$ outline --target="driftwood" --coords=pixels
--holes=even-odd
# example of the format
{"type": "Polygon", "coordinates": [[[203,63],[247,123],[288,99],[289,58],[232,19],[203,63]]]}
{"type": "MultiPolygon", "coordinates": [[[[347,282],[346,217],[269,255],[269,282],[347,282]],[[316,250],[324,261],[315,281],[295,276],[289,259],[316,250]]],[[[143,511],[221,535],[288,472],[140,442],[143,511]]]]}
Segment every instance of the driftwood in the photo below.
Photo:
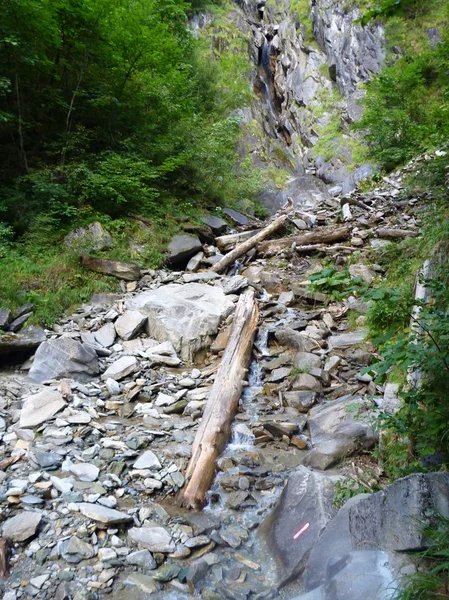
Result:
{"type": "Polygon", "coordinates": [[[81,256],[80,261],[82,266],[92,271],[107,275],[110,275],[126,281],[136,281],[140,279],[141,275],[140,268],[135,264],[109,260],[87,256],[81,256]]]}
{"type": "Polygon", "coordinates": [[[10,554],[12,546],[11,540],[7,538],[2,538],[0,541],[0,578],[7,578],[9,574],[9,568],[10,554]]]}
{"type": "Polygon", "coordinates": [[[259,243],[284,225],[288,218],[287,215],[282,215],[276,219],[254,236],[238,245],[232,251],[227,254],[211,268],[211,270],[218,273],[222,271],[227,267],[234,263],[235,260],[245,254],[259,243]]]}
{"type": "Polygon", "coordinates": [[[323,227],[309,233],[283,238],[278,240],[262,242],[257,245],[257,249],[259,254],[267,256],[272,256],[290,247],[295,243],[297,247],[315,244],[325,244],[347,240],[350,236],[351,230],[348,226],[339,228],[329,227],[325,228],[323,227]]]}
{"type": "Polygon", "coordinates": [[[10,466],[16,463],[22,457],[18,454],[16,454],[4,459],[0,462],[0,471],[4,471],[10,466]]]}
{"type": "Polygon", "coordinates": [[[411,230],[407,230],[388,228],[377,228],[376,233],[379,238],[402,239],[409,237],[419,237],[419,232],[411,230]]]}
{"type": "Polygon", "coordinates": [[[340,252],[351,253],[355,251],[359,250],[359,248],[350,246],[336,245],[328,246],[321,244],[309,244],[311,245],[297,246],[295,249],[296,252],[300,254],[317,253],[333,254],[336,252],[340,252]]]}
{"type": "Polygon", "coordinates": [[[186,473],[186,485],[180,494],[180,503],[189,508],[198,509],[203,506],[207,492],[212,484],[216,469],[216,460],[223,450],[230,435],[232,421],[237,410],[238,404],[242,391],[244,378],[249,364],[254,337],[258,321],[258,310],[253,291],[248,289],[240,297],[236,309],[231,334],[225,350],[193,445],[192,454],[186,473]]]}
{"type": "Polygon", "coordinates": [[[217,246],[221,252],[226,252],[230,250],[240,243],[249,239],[254,236],[262,230],[259,229],[241,232],[234,234],[230,234],[218,237],[214,240],[217,246]]]}

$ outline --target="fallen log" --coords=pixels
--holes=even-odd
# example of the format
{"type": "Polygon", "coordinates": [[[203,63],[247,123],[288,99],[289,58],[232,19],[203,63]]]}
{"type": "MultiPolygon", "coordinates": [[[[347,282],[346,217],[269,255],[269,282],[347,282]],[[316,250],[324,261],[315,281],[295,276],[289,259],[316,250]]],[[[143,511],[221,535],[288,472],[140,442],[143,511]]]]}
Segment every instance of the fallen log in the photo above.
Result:
{"type": "Polygon", "coordinates": [[[180,504],[188,508],[199,509],[203,506],[207,492],[212,484],[216,470],[216,460],[223,450],[230,435],[232,421],[237,410],[238,404],[242,391],[244,378],[249,364],[254,337],[258,321],[258,307],[252,290],[247,290],[240,296],[236,309],[231,334],[225,350],[196,435],[192,450],[192,454],[186,473],[186,486],[180,493],[180,504]]]}
{"type": "Polygon", "coordinates": [[[221,252],[226,252],[230,250],[240,243],[249,239],[254,236],[262,230],[256,229],[233,234],[230,234],[218,237],[214,240],[217,246],[221,252]]]}
{"type": "Polygon", "coordinates": [[[92,271],[107,275],[110,275],[126,281],[136,281],[140,279],[141,275],[140,268],[135,264],[109,260],[87,256],[82,256],[80,262],[82,266],[92,271]]]}
{"type": "Polygon", "coordinates": [[[347,227],[336,228],[332,227],[323,227],[309,233],[283,238],[278,240],[262,242],[257,245],[257,250],[259,254],[266,256],[271,256],[280,252],[290,247],[295,243],[297,247],[315,244],[325,244],[347,240],[350,236],[351,228],[347,227]]]}
{"type": "Polygon", "coordinates": [[[6,538],[2,538],[0,541],[0,578],[6,578],[9,576],[10,568],[10,554],[12,547],[12,543],[10,539],[6,538]]]}
{"type": "Polygon", "coordinates": [[[403,239],[409,237],[419,237],[419,232],[412,230],[408,230],[389,228],[377,228],[376,233],[379,238],[398,239],[403,239]]]}
{"type": "Polygon", "coordinates": [[[222,271],[227,267],[234,263],[235,260],[245,254],[259,243],[284,225],[288,218],[288,215],[282,215],[276,219],[254,236],[238,245],[232,251],[227,254],[211,268],[211,270],[218,273],[222,271]]]}
{"type": "Polygon", "coordinates": [[[298,246],[294,249],[298,254],[317,253],[334,254],[332,253],[339,252],[351,253],[358,250],[360,248],[350,246],[336,245],[328,246],[321,244],[309,244],[311,245],[298,246]]]}

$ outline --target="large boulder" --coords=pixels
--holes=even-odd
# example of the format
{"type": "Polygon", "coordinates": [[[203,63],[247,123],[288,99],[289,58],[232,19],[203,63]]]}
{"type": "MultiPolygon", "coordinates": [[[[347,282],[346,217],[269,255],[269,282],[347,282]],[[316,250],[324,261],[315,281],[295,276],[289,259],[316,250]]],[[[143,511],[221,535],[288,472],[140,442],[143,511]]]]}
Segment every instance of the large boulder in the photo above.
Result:
{"type": "Polygon", "coordinates": [[[20,428],[32,428],[40,425],[54,418],[56,414],[65,407],[65,403],[59,391],[54,389],[45,389],[41,392],[31,396],[26,399],[23,405],[20,416],[20,428]]]}
{"type": "Polygon", "coordinates": [[[112,239],[110,235],[99,222],[93,222],[87,227],[80,227],[70,232],[64,239],[65,246],[73,250],[81,253],[85,253],[94,250],[98,251],[107,249],[113,247],[112,239]]]}
{"type": "Polygon", "coordinates": [[[30,326],[17,333],[18,334],[10,332],[0,336],[0,355],[8,355],[12,353],[30,353],[40,346],[46,339],[46,334],[43,328],[36,326],[30,326]]]}
{"type": "Polygon", "coordinates": [[[337,400],[318,405],[310,410],[308,422],[313,448],[304,459],[304,465],[323,470],[330,468],[339,462],[344,458],[353,454],[357,451],[369,449],[375,444],[377,437],[371,425],[370,413],[371,405],[368,401],[359,397],[345,396],[337,400]]]}
{"type": "Polygon", "coordinates": [[[92,377],[99,373],[98,361],[96,352],[90,347],[68,337],[60,337],[59,339],[47,341],[41,344],[36,352],[32,366],[29,372],[29,377],[33,382],[40,383],[52,379],[71,378],[81,381],[90,381],[92,377]]]}
{"type": "Polygon", "coordinates": [[[224,293],[221,287],[197,283],[183,284],[170,284],[151,291],[146,291],[131,298],[127,303],[127,308],[139,311],[148,316],[147,333],[153,338],[161,342],[171,341],[178,355],[185,361],[192,361],[197,353],[210,345],[212,338],[217,332],[221,319],[229,315],[234,310],[234,304],[224,293]]]}
{"type": "Polygon", "coordinates": [[[351,552],[340,558],[336,558],[334,562],[323,568],[323,585],[307,593],[292,599],[293,600],[391,600],[395,591],[394,576],[390,566],[388,553],[379,551],[361,551],[357,552],[351,552]]]}
{"type": "Polygon", "coordinates": [[[399,479],[381,491],[371,495],[352,507],[349,514],[350,529],[354,544],[356,548],[396,551],[409,551],[422,549],[428,547],[429,542],[423,533],[423,527],[432,526],[438,521],[439,515],[449,519],[449,473],[441,473],[415,474],[399,479]]]}
{"type": "Polygon", "coordinates": [[[332,481],[327,477],[321,474],[313,472],[302,466],[291,474],[276,507],[264,521],[259,528],[259,534],[266,547],[268,555],[274,566],[276,581],[278,585],[283,585],[299,576],[303,571],[310,553],[320,537],[323,531],[336,512],[333,505],[334,489],[332,481]]]}
{"type": "Polygon", "coordinates": [[[171,265],[176,266],[186,264],[190,258],[202,249],[202,245],[198,237],[191,235],[178,235],[173,237],[169,245],[169,251],[168,260],[171,265]]]}
{"type": "Polygon", "coordinates": [[[202,217],[202,221],[205,225],[209,226],[215,235],[222,235],[227,227],[227,223],[221,218],[214,215],[206,215],[202,217]]]}

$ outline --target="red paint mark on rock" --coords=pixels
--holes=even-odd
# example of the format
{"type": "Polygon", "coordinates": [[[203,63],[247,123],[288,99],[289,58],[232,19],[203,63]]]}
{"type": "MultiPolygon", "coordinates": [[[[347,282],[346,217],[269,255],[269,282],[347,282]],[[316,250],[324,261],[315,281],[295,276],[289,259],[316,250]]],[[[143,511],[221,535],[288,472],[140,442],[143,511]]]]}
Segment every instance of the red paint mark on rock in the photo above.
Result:
{"type": "Polygon", "coordinates": [[[310,528],[310,526],[309,522],[306,522],[299,528],[295,531],[293,535],[293,539],[296,540],[304,533],[310,528]]]}

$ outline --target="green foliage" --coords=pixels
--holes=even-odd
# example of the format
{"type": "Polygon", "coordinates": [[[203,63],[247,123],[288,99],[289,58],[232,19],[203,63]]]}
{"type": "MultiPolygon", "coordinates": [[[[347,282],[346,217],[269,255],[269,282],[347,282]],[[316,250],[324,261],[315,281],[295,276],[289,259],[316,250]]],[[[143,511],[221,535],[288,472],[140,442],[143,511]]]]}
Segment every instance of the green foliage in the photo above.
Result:
{"type": "MultiPolygon", "coordinates": [[[[334,502],[335,508],[340,508],[351,498],[363,493],[373,493],[380,490],[381,486],[378,483],[370,484],[366,481],[356,477],[346,477],[336,481],[334,489],[335,491],[334,502]]],[[[369,470],[365,472],[365,479],[369,474],[369,470]]]]}
{"type": "Polygon", "coordinates": [[[340,300],[354,293],[362,294],[368,289],[369,285],[359,277],[352,278],[348,270],[343,270],[339,271],[332,267],[328,267],[310,276],[310,287],[311,291],[316,291],[324,293],[328,296],[330,300],[340,300]]]}
{"type": "Polygon", "coordinates": [[[439,514],[436,525],[423,527],[423,534],[430,543],[427,549],[413,553],[416,558],[420,560],[419,570],[412,574],[404,577],[400,583],[400,590],[394,595],[393,600],[438,600],[449,597],[449,520],[443,516],[439,514]]]}
{"type": "MultiPolygon", "coordinates": [[[[367,85],[367,95],[364,101],[365,111],[362,120],[353,127],[363,130],[373,159],[385,170],[390,170],[399,165],[404,163],[417,154],[434,148],[446,140],[449,133],[449,85],[447,77],[449,66],[449,30],[446,22],[442,29],[442,41],[433,49],[428,42],[415,49],[411,46],[405,47],[403,56],[393,64],[387,67],[367,85]]],[[[396,1],[391,3],[393,7],[401,6],[402,13],[407,8],[418,7],[419,2],[400,3],[396,1]]],[[[410,37],[408,25],[410,19],[403,18],[400,22],[404,25],[404,35],[410,37]]],[[[446,18],[449,13],[446,6],[446,18]]]]}

